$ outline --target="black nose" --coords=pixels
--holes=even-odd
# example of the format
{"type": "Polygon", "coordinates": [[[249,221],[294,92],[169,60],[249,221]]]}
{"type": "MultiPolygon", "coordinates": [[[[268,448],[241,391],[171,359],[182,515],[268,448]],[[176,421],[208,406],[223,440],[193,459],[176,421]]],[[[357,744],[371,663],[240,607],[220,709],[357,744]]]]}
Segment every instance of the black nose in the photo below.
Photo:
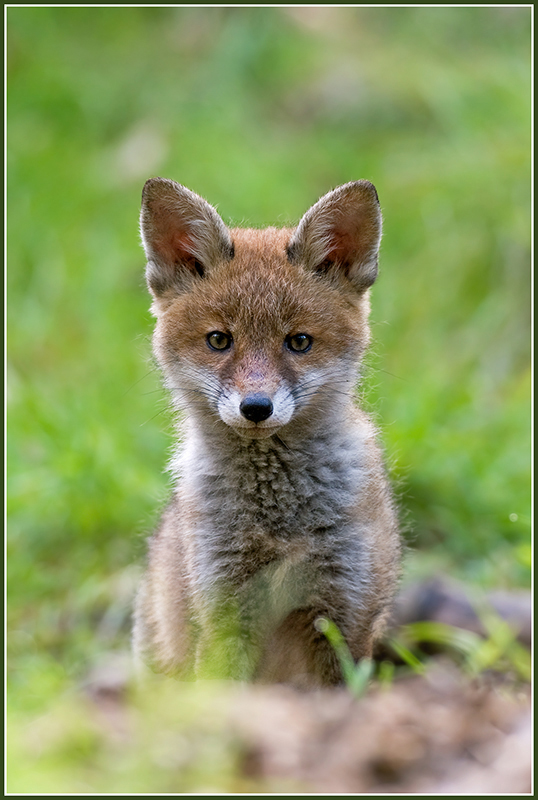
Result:
{"type": "Polygon", "coordinates": [[[271,399],[265,395],[258,393],[254,393],[246,396],[240,404],[240,410],[243,416],[248,420],[257,423],[267,419],[273,412],[273,405],[271,399]]]}

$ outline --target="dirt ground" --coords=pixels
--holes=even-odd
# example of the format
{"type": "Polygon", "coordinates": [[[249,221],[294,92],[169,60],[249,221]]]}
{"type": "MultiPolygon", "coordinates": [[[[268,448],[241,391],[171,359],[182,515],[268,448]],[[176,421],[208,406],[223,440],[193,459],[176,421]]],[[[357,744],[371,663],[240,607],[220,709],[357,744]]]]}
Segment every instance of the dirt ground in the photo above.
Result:
{"type": "MultiPolygon", "coordinates": [[[[237,793],[406,794],[530,794],[532,790],[532,726],[530,684],[506,673],[485,670],[473,679],[443,650],[428,657],[424,674],[417,674],[399,664],[392,680],[383,685],[373,680],[367,692],[357,700],[344,688],[301,693],[288,687],[227,684],[204,700],[188,720],[183,709],[192,704],[190,689],[172,681],[171,697],[178,697],[179,717],[173,712],[168,721],[175,781],[194,760],[201,764],[202,777],[215,742],[226,742],[227,771],[233,777],[220,792],[237,793]],[[180,725],[184,752],[182,756],[173,743],[180,725]]],[[[401,625],[418,620],[441,621],[484,636],[479,619],[461,588],[437,579],[413,588],[398,599],[393,630],[401,630],[401,625]]],[[[97,670],[85,689],[103,728],[115,729],[121,739],[130,740],[129,705],[125,692],[130,655],[125,653],[125,660],[97,670]]],[[[503,619],[510,621],[521,644],[529,648],[531,637],[531,609],[529,593],[489,598],[503,619]]],[[[147,724],[147,705],[137,723],[147,724]]]]}
{"type": "MultiPolygon", "coordinates": [[[[448,794],[531,793],[532,732],[530,686],[516,687],[506,674],[484,673],[472,680],[440,651],[430,662],[425,674],[396,679],[389,688],[374,687],[362,698],[354,701],[345,690],[336,690],[303,696],[283,687],[249,689],[233,716],[233,725],[245,749],[244,769],[259,777],[287,777],[309,787],[310,791],[325,793],[438,793],[448,794]]],[[[404,624],[425,620],[444,623],[483,636],[487,635],[475,606],[462,586],[444,579],[436,578],[403,591],[397,600],[392,629],[397,632],[404,624]]],[[[500,617],[509,622],[521,645],[531,647],[531,605],[529,593],[494,593],[485,599],[500,617]]]]}
{"type": "MultiPolygon", "coordinates": [[[[532,736],[530,686],[517,687],[495,674],[470,681],[452,662],[443,657],[432,659],[425,674],[398,677],[387,687],[374,684],[357,700],[344,688],[302,693],[285,686],[226,685],[200,704],[186,722],[186,708],[191,705],[190,689],[177,683],[178,714],[167,720],[167,735],[161,735],[162,746],[156,748],[151,739],[147,747],[155,749],[154,762],[172,770],[172,786],[196,762],[201,776],[192,793],[206,792],[204,767],[210,767],[211,753],[225,745],[228,778],[225,786],[210,784],[221,793],[245,793],[398,794],[530,794],[532,790],[532,736]]],[[[122,747],[131,739],[133,726],[132,709],[123,697],[120,674],[115,688],[110,674],[92,685],[91,698],[101,730],[108,730],[122,747]]],[[[153,725],[145,710],[133,727],[153,725]]]]}
{"type": "Polygon", "coordinates": [[[231,726],[244,748],[244,769],[249,775],[261,778],[285,778],[318,793],[444,793],[448,794],[495,793],[529,793],[531,789],[531,718],[528,692],[509,694],[499,686],[469,684],[454,668],[441,664],[424,676],[415,676],[395,682],[389,689],[376,688],[356,702],[343,689],[303,696],[283,687],[249,689],[234,710],[231,726]]]}

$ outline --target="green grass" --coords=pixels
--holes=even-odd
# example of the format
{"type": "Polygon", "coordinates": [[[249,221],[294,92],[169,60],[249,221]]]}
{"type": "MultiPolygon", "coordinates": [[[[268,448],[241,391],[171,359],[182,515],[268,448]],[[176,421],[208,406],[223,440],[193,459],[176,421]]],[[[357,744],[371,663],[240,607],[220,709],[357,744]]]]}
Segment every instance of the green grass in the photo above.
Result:
{"type": "Polygon", "coordinates": [[[351,694],[357,699],[361,697],[366,692],[374,670],[374,661],[369,658],[364,658],[359,661],[355,662],[343,635],[334,622],[324,617],[319,617],[315,622],[316,628],[324,634],[335,653],[342,673],[343,682],[351,694]]]}
{"type": "Polygon", "coordinates": [[[408,574],[442,568],[479,586],[527,586],[530,566],[530,9],[521,8],[118,8],[8,8],[8,578],[11,710],[29,717],[47,707],[104,652],[127,647],[131,600],[147,536],[169,491],[164,469],[170,444],[170,418],[150,357],[151,320],[137,229],[141,186],[153,174],[175,178],[217,205],[226,223],[257,225],[294,223],[323,192],[355,178],[370,178],[379,190],[385,221],[380,278],[372,293],[374,343],[360,392],[381,427],[413,550],[408,574]]]}

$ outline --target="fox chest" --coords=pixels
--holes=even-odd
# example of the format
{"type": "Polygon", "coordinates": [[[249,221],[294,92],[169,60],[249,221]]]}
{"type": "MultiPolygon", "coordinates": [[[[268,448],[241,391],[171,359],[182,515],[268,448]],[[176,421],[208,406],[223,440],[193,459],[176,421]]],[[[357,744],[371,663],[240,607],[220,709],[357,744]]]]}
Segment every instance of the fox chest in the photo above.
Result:
{"type": "Polygon", "coordinates": [[[277,451],[252,446],[224,463],[208,462],[204,471],[183,472],[187,479],[183,486],[196,508],[196,524],[188,534],[195,551],[196,573],[209,586],[224,582],[240,586],[255,578],[274,590],[283,586],[307,586],[323,564],[346,559],[344,550],[353,547],[354,509],[364,481],[364,471],[359,458],[345,448],[330,459],[314,459],[308,455],[277,451]]]}
{"type": "Polygon", "coordinates": [[[226,464],[218,474],[207,474],[201,478],[198,504],[205,526],[209,526],[216,536],[222,535],[248,542],[250,533],[254,531],[276,541],[290,541],[318,531],[331,529],[349,515],[360,491],[361,473],[359,458],[312,462],[307,456],[291,458],[279,452],[252,448],[226,464]]]}

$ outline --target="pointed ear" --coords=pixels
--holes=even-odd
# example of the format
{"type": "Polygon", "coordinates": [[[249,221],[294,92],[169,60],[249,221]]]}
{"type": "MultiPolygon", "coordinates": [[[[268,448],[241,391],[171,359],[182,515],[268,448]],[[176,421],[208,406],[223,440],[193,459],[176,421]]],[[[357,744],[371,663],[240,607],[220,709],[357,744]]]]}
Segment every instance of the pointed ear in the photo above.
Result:
{"type": "Polygon", "coordinates": [[[369,181],[359,180],[339,187],[321,198],[303,217],[293,235],[288,246],[288,257],[292,263],[300,263],[308,270],[347,278],[357,291],[363,291],[373,284],[377,276],[378,253],[381,236],[382,220],[376,188],[369,181]]]}
{"type": "Polygon", "coordinates": [[[147,181],[143,189],[140,222],[141,237],[147,259],[146,276],[148,286],[158,305],[160,301],[168,301],[178,294],[187,290],[195,280],[199,279],[219,261],[232,259],[233,255],[233,243],[227,228],[218,214],[204,199],[174,181],[161,178],[154,178],[147,181]]]}

